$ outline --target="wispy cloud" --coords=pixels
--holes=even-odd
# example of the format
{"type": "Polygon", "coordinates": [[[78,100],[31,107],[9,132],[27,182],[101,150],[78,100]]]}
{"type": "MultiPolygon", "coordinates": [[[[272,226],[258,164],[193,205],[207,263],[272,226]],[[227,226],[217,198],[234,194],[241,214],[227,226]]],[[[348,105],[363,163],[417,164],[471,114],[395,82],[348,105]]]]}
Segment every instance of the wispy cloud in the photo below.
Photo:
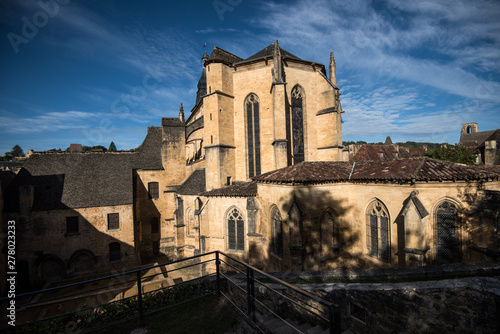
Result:
{"type": "Polygon", "coordinates": [[[258,24],[269,28],[272,34],[280,37],[280,41],[296,50],[302,49],[303,56],[326,63],[329,49],[334,49],[339,65],[339,71],[352,70],[363,71],[365,81],[370,81],[374,75],[410,81],[464,97],[476,97],[475,87],[486,86],[498,94],[489,94],[486,98],[500,103],[500,83],[489,80],[475,70],[483,69],[499,72],[498,64],[500,54],[500,3],[493,1],[478,1],[472,4],[468,1],[439,2],[431,1],[418,1],[410,5],[405,1],[391,1],[386,3],[384,8],[375,10],[371,1],[352,1],[345,3],[319,0],[289,4],[266,3],[263,13],[267,14],[256,20],[258,24]],[[439,59],[427,57],[428,53],[444,55],[439,59]],[[477,47],[484,52],[472,52],[477,47]],[[359,13],[353,16],[354,11],[359,13]]]}
{"type": "Polygon", "coordinates": [[[82,129],[88,127],[91,120],[102,116],[101,114],[78,111],[69,111],[65,112],[50,112],[31,117],[21,118],[6,117],[2,116],[0,118],[0,129],[5,132],[22,134],[23,133],[45,132],[49,132],[68,129],[82,129]]]}

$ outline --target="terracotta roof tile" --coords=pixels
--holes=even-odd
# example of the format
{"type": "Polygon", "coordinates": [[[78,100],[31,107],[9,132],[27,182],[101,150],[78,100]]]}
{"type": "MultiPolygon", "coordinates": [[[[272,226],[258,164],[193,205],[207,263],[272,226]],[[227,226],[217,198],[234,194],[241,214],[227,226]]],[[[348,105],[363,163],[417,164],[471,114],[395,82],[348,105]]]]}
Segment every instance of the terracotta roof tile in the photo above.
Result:
{"type": "Polygon", "coordinates": [[[208,197],[214,196],[215,197],[253,197],[257,195],[257,184],[254,182],[235,182],[234,184],[221,188],[211,190],[207,192],[200,194],[208,197]]]}
{"type": "Polygon", "coordinates": [[[438,160],[425,157],[420,158],[397,159],[390,161],[333,162],[305,162],[280,169],[254,177],[253,180],[257,182],[282,183],[317,183],[347,181],[381,181],[396,182],[435,181],[482,180],[500,180],[500,168],[480,166],[471,166],[438,160]]]}
{"type": "Polygon", "coordinates": [[[411,157],[410,153],[403,147],[397,147],[394,145],[367,144],[366,144],[363,144],[350,160],[353,161],[386,161],[396,159],[400,159],[407,158],[411,157]]]}

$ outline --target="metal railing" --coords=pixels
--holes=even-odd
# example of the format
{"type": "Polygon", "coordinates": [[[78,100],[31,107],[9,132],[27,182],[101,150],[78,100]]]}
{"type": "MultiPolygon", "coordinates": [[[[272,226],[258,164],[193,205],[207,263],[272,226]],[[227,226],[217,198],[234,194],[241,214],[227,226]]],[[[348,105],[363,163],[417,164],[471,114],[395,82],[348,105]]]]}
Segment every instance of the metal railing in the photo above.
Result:
{"type": "MultiPolygon", "coordinates": [[[[99,331],[135,320],[144,323],[146,316],[203,298],[215,294],[225,299],[260,331],[264,332],[264,314],[282,321],[296,331],[301,332],[292,322],[284,318],[281,308],[285,308],[288,313],[292,310],[312,323],[321,322],[328,328],[330,333],[340,333],[340,318],[338,306],[322,299],[219,251],[215,251],[179,260],[71,284],[23,294],[16,296],[16,326],[9,329],[14,332],[43,332],[46,327],[59,333],[56,327],[80,329],[80,333],[89,333],[99,331]],[[177,280],[171,277],[177,272],[177,280]],[[187,291],[180,291],[184,285],[187,291]],[[49,315],[41,316],[44,312],[49,315]]],[[[9,300],[1,297],[0,304],[4,311],[9,300]]]]}

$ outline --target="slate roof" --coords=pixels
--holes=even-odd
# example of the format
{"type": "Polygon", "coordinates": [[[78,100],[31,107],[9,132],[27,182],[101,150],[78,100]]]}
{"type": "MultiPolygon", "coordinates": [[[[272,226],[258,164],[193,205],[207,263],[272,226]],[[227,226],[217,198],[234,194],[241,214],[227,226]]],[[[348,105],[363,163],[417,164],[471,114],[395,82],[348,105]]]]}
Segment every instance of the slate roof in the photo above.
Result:
{"type": "MultiPolygon", "coordinates": [[[[274,48],[275,44],[274,43],[259,51],[253,55],[245,59],[245,61],[247,61],[265,58],[274,56],[274,48]]],[[[288,59],[303,60],[288,51],[283,49],[280,46],[280,51],[282,59],[288,59]]]]}
{"type": "Polygon", "coordinates": [[[231,185],[221,188],[211,190],[207,192],[200,194],[208,197],[255,197],[257,194],[257,184],[254,182],[236,182],[231,185]]]}
{"type": "Polygon", "coordinates": [[[482,144],[492,135],[493,135],[496,130],[492,130],[490,131],[484,131],[473,133],[462,133],[461,135],[459,144],[466,147],[466,148],[473,149],[482,144]]]}
{"type": "Polygon", "coordinates": [[[409,152],[403,147],[397,147],[394,145],[367,144],[363,144],[360,148],[352,157],[350,160],[353,161],[357,161],[382,160],[386,161],[395,159],[410,158],[411,156],[409,152]]]}
{"type": "Polygon", "coordinates": [[[244,60],[243,59],[235,55],[216,46],[215,46],[211,54],[208,59],[207,58],[206,65],[207,65],[213,62],[219,62],[223,63],[227,65],[231,65],[242,60],[244,60]]]}
{"type": "Polygon", "coordinates": [[[162,169],[161,154],[161,127],[150,127],[140,150],[136,152],[78,153],[45,153],[33,154],[25,163],[23,167],[6,191],[5,209],[10,212],[19,210],[19,190],[24,186],[33,186],[34,192],[33,210],[45,210],[107,206],[133,204],[133,169],[162,169]]]}
{"type": "Polygon", "coordinates": [[[471,166],[438,160],[426,157],[422,158],[413,158],[388,161],[337,162],[305,162],[262,174],[253,178],[255,182],[278,183],[323,183],[349,181],[360,181],[364,182],[379,181],[402,183],[421,181],[444,181],[477,180],[484,181],[500,179],[500,168],[477,166],[471,166]]]}
{"type": "Polygon", "coordinates": [[[205,169],[200,169],[194,171],[184,182],[176,191],[178,194],[185,195],[197,195],[205,191],[206,189],[205,169]]]}

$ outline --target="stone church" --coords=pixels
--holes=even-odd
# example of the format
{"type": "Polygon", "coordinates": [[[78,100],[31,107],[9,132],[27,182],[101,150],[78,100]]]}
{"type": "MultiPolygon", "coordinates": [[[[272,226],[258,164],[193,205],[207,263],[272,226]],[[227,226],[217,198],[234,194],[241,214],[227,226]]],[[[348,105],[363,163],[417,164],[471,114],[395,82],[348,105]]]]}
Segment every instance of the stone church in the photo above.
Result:
{"type": "Polygon", "coordinates": [[[18,222],[19,266],[31,280],[25,284],[39,285],[54,280],[126,269],[159,259],[177,259],[219,249],[267,271],[325,270],[338,267],[349,268],[424,265],[444,263],[498,260],[500,247],[500,169],[496,166],[468,166],[426,158],[397,158],[386,161],[345,161],[342,143],[342,109],[333,53],[327,70],[324,65],[302,59],[283,49],[276,42],[245,59],[217,47],[202,56],[203,65],[194,107],[186,119],[181,103],[178,118],[163,118],[161,127],[150,127],[141,148],[136,152],[34,153],[4,193],[4,221],[14,219],[18,222]]]}

